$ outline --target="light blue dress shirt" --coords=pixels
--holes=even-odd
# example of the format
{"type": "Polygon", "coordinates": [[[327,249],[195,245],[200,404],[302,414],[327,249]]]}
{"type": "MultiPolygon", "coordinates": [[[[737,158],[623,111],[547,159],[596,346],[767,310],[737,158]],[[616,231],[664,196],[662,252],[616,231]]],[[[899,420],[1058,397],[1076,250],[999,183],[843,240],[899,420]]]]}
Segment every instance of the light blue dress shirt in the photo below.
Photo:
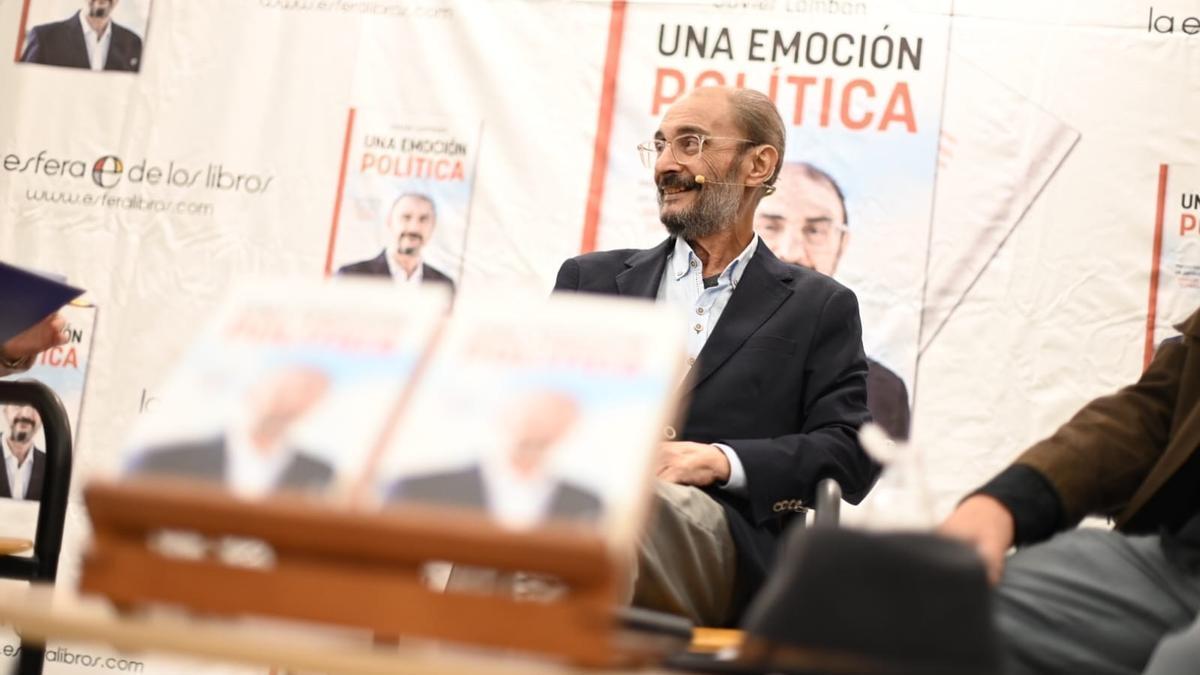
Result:
{"type": "MultiPolygon", "coordinates": [[[[690,369],[717,323],[759,243],[759,238],[756,233],[744,250],[719,274],[716,285],[705,289],[703,282],[703,264],[689,244],[681,237],[676,239],[661,280],[657,300],[683,309],[688,317],[685,329],[687,349],[687,365],[690,369]]],[[[744,468],[735,451],[725,444],[712,444],[724,453],[730,464],[730,477],[721,487],[734,493],[744,495],[746,491],[746,480],[744,468]]]]}

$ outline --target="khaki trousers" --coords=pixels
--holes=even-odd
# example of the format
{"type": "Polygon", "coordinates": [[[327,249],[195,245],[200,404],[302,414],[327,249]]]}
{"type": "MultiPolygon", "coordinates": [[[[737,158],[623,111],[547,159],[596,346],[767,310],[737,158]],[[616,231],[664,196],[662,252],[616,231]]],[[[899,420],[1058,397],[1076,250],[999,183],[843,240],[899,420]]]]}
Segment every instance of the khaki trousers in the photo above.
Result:
{"type": "Polygon", "coordinates": [[[699,488],[656,481],[649,525],[640,542],[632,595],[632,605],[685,616],[699,626],[724,626],[731,605],[736,568],[736,551],[722,506],[699,488]]]}
{"type": "MultiPolygon", "coordinates": [[[[736,554],[723,507],[698,488],[656,481],[651,510],[651,521],[639,544],[633,578],[624,600],[635,606],[681,615],[701,626],[724,626],[731,605],[736,568],[736,554]]],[[[496,570],[455,564],[444,584],[447,591],[510,594],[517,598],[549,601],[562,596],[565,590],[561,583],[546,575],[502,572],[496,570]]]]}

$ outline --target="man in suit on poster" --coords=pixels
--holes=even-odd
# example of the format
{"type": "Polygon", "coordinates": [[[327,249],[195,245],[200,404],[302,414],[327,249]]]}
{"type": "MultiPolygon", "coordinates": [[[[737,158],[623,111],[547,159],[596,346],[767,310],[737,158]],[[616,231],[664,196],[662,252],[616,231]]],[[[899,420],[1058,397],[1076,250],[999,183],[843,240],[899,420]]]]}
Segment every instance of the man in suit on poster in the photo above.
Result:
{"type": "MultiPolygon", "coordinates": [[[[4,460],[0,467],[0,498],[39,500],[45,471],[45,453],[33,445],[33,440],[41,426],[40,416],[34,408],[22,405],[2,404],[2,411],[7,430],[0,435],[0,445],[4,460]]],[[[0,345],[0,377],[22,372],[30,368],[38,354],[47,349],[64,344],[68,338],[64,331],[67,322],[61,315],[54,313],[0,345]]]]}
{"type": "Polygon", "coordinates": [[[374,258],[345,265],[338,269],[337,275],[356,275],[389,276],[397,283],[438,283],[447,284],[453,293],[454,285],[448,276],[423,261],[422,250],[429,242],[436,224],[437,216],[435,203],[428,195],[417,193],[405,193],[397,198],[389,211],[387,225],[390,244],[374,258]]]}
{"type": "Polygon", "coordinates": [[[86,13],[81,10],[65,20],[36,26],[29,31],[25,49],[21,57],[22,62],[84,69],[137,72],[141,63],[142,39],[132,31],[112,21],[111,15],[120,0],[86,0],[86,13]]]}
{"type": "Polygon", "coordinates": [[[537,391],[522,397],[506,413],[509,435],[503,450],[484,455],[477,464],[454,471],[400,478],[388,492],[388,502],[407,501],[433,503],[486,511],[500,522],[518,528],[536,526],[548,518],[579,521],[596,521],[602,514],[602,504],[594,492],[553,475],[550,464],[563,450],[562,445],[580,417],[579,405],[572,396],[556,391],[537,391]]]}
{"type": "Polygon", "coordinates": [[[21,499],[39,501],[44,480],[46,457],[44,451],[34,446],[34,440],[41,425],[40,416],[35,408],[25,405],[4,404],[2,408],[6,429],[0,437],[4,462],[0,464],[0,498],[21,499]]]}
{"type": "Polygon", "coordinates": [[[867,365],[863,352],[857,301],[853,293],[824,274],[780,261],[752,230],[758,200],[772,191],[782,163],[786,129],[772,101],[760,92],[714,87],[696,89],[669,108],[653,140],[639,147],[648,166],[653,166],[661,218],[670,236],[652,249],[596,252],[565,261],[559,272],[555,289],[655,299],[684,309],[689,319],[679,328],[687,337],[691,374],[680,394],[690,401],[680,428],[665,428],[656,481],[657,518],[640,543],[632,604],[684,615],[703,625],[732,625],[763,582],[783,529],[812,500],[819,480],[835,478],[853,503],[864,498],[879,471],[857,442],[857,429],[869,419],[866,398],[867,365]]]}
{"type": "MultiPolygon", "coordinates": [[[[755,230],[771,250],[783,261],[804,266],[832,277],[850,239],[848,216],[843,193],[837,182],[826,172],[809,163],[784,163],[776,185],[778,192],[760,206],[755,217],[755,230]]],[[[868,357],[868,405],[873,419],[893,438],[907,440],[909,436],[911,413],[906,385],[902,379],[886,366],[868,357]]]]}
{"type": "Polygon", "coordinates": [[[301,366],[275,371],[251,387],[244,406],[226,432],[208,439],[150,448],[136,458],[128,471],[132,474],[172,475],[223,483],[236,492],[247,495],[259,495],[278,490],[319,491],[327,487],[333,478],[333,468],[326,462],[293,447],[289,436],[294,425],[324,397],[329,385],[328,376],[321,370],[301,366]]]}

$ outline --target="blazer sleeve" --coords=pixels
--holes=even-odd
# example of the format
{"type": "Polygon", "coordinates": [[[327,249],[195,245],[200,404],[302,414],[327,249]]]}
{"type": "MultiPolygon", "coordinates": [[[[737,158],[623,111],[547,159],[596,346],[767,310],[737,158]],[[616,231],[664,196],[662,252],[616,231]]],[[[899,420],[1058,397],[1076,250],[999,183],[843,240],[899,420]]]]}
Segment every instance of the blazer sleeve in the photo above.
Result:
{"type": "Polygon", "coordinates": [[[1059,529],[1071,528],[1089,513],[1115,513],[1128,501],[1167,447],[1187,349],[1183,341],[1172,341],[1162,345],[1149,367],[1137,382],[1113,394],[1091,401],[1051,436],[1027,449],[1014,463],[1035,469],[1053,486],[1061,500],[1064,522],[1058,524],[1059,529]]]}
{"type": "Polygon", "coordinates": [[[25,50],[20,59],[22,62],[33,63],[44,63],[43,50],[40,31],[37,27],[33,27],[30,31],[27,37],[27,44],[25,50]]]}
{"type": "Polygon", "coordinates": [[[553,291],[574,291],[579,290],[580,284],[580,270],[578,261],[572,258],[567,260],[561,265],[557,275],[555,285],[553,291]]]}
{"type": "Polygon", "coordinates": [[[810,504],[817,484],[824,478],[835,478],[839,483],[848,502],[856,503],[866,496],[881,468],[869,458],[857,440],[857,429],[870,419],[866,398],[867,361],[863,352],[858,304],[854,294],[846,289],[839,289],[827,299],[819,315],[813,340],[805,362],[804,380],[796,384],[803,389],[800,430],[796,433],[770,438],[721,440],[736,451],[745,469],[751,510],[758,524],[779,516],[783,505],[796,498],[810,504]]]}

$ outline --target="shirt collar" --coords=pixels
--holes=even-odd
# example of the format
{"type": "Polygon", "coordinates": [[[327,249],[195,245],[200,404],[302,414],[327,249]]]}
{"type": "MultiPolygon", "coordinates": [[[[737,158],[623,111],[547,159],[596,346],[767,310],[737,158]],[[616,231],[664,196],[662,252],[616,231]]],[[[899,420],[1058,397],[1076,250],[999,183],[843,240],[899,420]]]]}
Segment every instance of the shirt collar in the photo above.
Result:
{"type": "Polygon", "coordinates": [[[106,26],[105,33],[102,35],[95,32],[87,21],[82,11],[76,12],[84,32],[85,38],[92,41],[96,41],[108,34],[111,29],[112,24],[111,19],[106,26]]]}
{"type": "Polygon", "coordinates": [[[248,435],[240,429],[229,433],[226,438],[226,482],[235,492],[247,496],[257,496],[269,492],[277,486],[281,477],[296,455],[284,438],[277,447],[264,454],[255,446],[248,435]]]}
{"type": "Polygon", "coordinates": [[[392,251],[389,249],[385,251],[385,259],[387,263],[389,271],[393,279],[397,281],[418,282],[423,280],[423,262],[418,264],[412,275],[410,275],[396,262],[392,256],[392,251]]]}
{"type": "MultiPolygon", "coordinates": [[[[698,274],[702,274],[699,258],[683,237],[676,237],[675,244],[670,263],[673,277],[676,281],[681,279],[693,269],[692,260],[696,262],[695,268],[698,274]]],[[[756,251],[759,240],[759,236],[755,233],[749,243],[737,257],[729,263],[719,276],[719,282],[728,280],[735,289],[743,274],[747,264],[756,251]]]]}
{"type": "MultiPolygon", "coordinates": [[[[16,456],[9,446],[9,439],[0,436],[0,446],[3,446],[3,453],[6,460],[11,461],[12,464],[19,467],[23,467],[25,465],[16,456]]],[[[33,458],[31,456],[35,450],[31,445],[30,449],[25,458],[27,462],[33,458]]]]}

